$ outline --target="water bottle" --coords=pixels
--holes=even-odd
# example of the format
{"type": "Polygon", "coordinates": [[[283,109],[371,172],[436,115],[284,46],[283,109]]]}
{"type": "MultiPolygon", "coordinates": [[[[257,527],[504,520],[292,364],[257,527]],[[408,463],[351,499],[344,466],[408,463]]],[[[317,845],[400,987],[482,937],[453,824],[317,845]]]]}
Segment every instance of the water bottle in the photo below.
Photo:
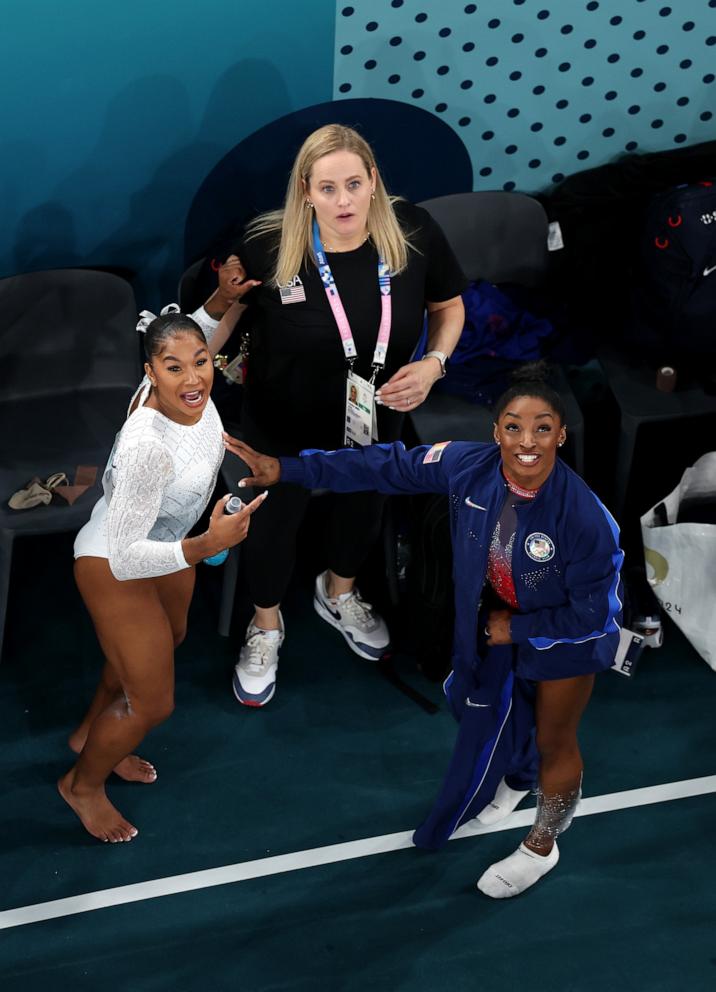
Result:
{"type": "MultiPolygon", "coordinates": [[[[215,566],[223,564],[226,560],[229,553],[229,549],[223,549],[214,555],[203,559],[203,562],[208,565],[215,566]]],[[[234,514],[240,511],[243,507],[243,502],[238,496],[231,496],[225,505],[224,512],[228,514],[234,514]]]]}

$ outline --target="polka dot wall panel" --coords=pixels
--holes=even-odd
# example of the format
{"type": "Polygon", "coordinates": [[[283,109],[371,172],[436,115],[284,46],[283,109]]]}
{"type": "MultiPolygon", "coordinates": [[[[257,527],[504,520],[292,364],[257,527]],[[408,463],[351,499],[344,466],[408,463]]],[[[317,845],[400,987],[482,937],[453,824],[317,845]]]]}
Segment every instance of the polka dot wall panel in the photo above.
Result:
{"type": "MultiPolygon", "coordinates": [[[[415,104],[441,117],[460,135],[472,159],[475,188],[536,190],[575,172],[604,162],[623,151],[655,151],[716,138],[714,120],[716,93],[716,0],[520,0],[483,0],[471,4],[454,0],[356,0],[351,4],[338,1],[336,12],[334,99],[349,97],[387,98],[415,104]]],[[[426,155],[439,156],[439,149],[426,148],[426,155]]]]}

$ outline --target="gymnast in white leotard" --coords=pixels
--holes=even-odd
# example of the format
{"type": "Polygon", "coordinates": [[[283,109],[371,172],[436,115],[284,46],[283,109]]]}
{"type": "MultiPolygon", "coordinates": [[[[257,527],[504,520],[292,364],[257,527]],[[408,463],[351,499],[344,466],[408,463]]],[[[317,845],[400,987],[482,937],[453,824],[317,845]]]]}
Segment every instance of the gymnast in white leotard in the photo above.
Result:
{"type": "Polygon", "coordinates": [[[75,579],[93,622],[106,660],[97,692],[86,716],[70,738],[70,745],[79,755],[77,762],[58,782],[59,791],[94,837],[111,842],[131,840],[138,832],[108,800],[104,784],[112,769],[127,780],[149,782],[156,780],[155,767],[131,753],[150,728],[167,718],[173,709],[174,649],[184,637],[196,563],[245,539],[251,515],[264,498],[259,497],[236,515],[223,514],[226,497],[216,503],[207,532],[195,537],[186,536],[202,514],[212,494],[224,452],[221,423],[210,397],[214,369],[205,333],[195,320],[177,312],[146,320],[146,378],[130,404],[129,418],[118,434],[103,477],[104,493],[75,541],[75,579]]]}

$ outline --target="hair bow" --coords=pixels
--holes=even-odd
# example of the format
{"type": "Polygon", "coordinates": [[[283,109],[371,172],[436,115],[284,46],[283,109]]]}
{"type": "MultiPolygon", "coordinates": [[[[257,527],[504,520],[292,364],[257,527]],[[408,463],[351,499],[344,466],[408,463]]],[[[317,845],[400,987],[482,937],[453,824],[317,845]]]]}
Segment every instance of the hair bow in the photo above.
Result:
{"type": "MultiPolygon", "coordinates": [[[[136,326],[136,330],[141,333],[146,333],[149,326],[158,316],[149,310],[142,310],[139,315],[140,318],[136,326]]],[[[172,313],[182,313],[179,305],[175,303],[171,303],[162,308],[159,316],[163,316],[172,313]]]]}

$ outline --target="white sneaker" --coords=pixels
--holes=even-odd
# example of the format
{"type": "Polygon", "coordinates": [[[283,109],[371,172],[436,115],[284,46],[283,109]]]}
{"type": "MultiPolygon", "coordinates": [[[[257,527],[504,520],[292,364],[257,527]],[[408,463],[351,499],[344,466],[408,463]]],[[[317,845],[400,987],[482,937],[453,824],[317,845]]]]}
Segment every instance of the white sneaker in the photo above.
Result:
{"type": "Polygon", "coordinates": [[[361,657],[371,660],[379,660],[390,645],[390,636],[385,622],[369,603],[365,602],[355,588],[351,592],[342,594],[335,598],[329,598],[326,591],[325,572],[317,576],[313,603],[317,613],[328,623],[341,632],[351,649],[361,657]]]}
{"type": "Polygon", "coordinates": [[[510,815],[516,808],[524,797],[528,795],[528,790],[524,791],[512,790],[502,778],[492,801],[486,805],[476,818],[481,825],[490,825],[498,822],[510,815]]]}
{"type": "Polygon", "coordinates": [[[279,629],[269,631],[258,628],[252,621],[247,630],[245,641],[240,651],[239,661],[235,667],[232,683],[234,695],[239,702],[247,706],[260,707],[269,702],[275,692],[279,650],[285,638],[285,632],[282,617],[279,610],[279,629]]]}

